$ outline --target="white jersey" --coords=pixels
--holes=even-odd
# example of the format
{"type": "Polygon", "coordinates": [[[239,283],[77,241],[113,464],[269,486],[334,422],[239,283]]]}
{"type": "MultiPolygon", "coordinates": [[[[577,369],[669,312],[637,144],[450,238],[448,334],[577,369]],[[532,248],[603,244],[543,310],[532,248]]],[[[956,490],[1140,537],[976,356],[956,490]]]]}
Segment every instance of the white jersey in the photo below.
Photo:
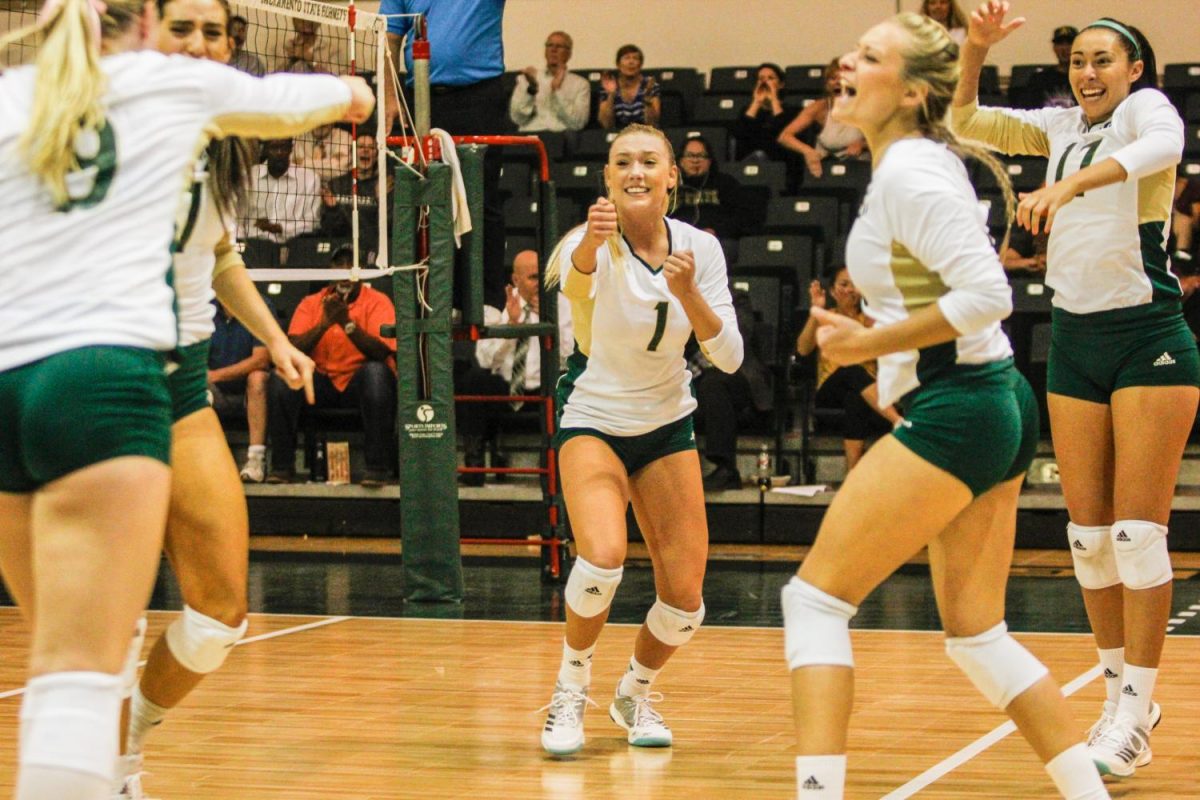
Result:
{"type": "Polygon", "coordinates": [[[1009,358],[1013,351],[999,324],[1011,311],[1011,290],[996,252],[991,247],[986,226],[986,211],[980,206],[961,160],[943,145],[921,137],[891,143],[876,169],[847,242],[846,255],[850,275],[866,302],[866,312],[881,328],[895,324],[934,302],[961,336],[943,345],[880,356],[877,378],[881,408],[889,406],[951,364],[983,364],[1009,358]]]}
{"type": "Polygon", "coordinates": [[[1185,132],[1179,114],[1163,94],[1153,89],[1142,89],[1125,98],[1107,121],[1090,127],[1080,108],[1021,110],[967,106],[953,109],[952,122],[957,132],[1008,153],[1048,157],[1047,185],[1056,183],[1090,165],[1112,157],[1128,172],[1128,180],[1083,193],[1058,211],[1048,241],[1046,282],[1055,290],[1054,305],[1072,313],[1086,313],[1135,306],[1182,296],[1178,282],[1169,269],[1166,246],[1177,165],[1181,159],[1185,132]]]}
{"type": "Polygon", "coordinates": [[[72,200],[65,209],[56,209],[42,182],[30,173],[16,143],[28,124],[33,100],[34,67],[14,68],[0,77],[0,337],[0,371],[71,349],[93,345],[134,346],[164,351],[176,346],[178,338],[170,271],[173,227],[190,206],[180,201],[193,176],[193,163],[210,136],[286,134],[341,117],[350,103],[350,90],[338,78],[285,76],[257,79],[217,63],[139,50],[106,57],[100,62],[109,82],[104,99],[106,124],[94,141],[80,143],[81,170],[68,177],[72,200]]]}
{"type": "Polygon", "coordinates": [[[178,310],[179,346],[186,346],[211,338],[214,328],[214,314],[212,281],[216,260],[215,251],[222,238],[232,242],[236,237],[236,220],[223,220],[210,187],[206,156],[202,156],[196,166],[195,178],[189,194],[191,206],[183,230],[178,235],[187,235],[183,247],[173,255],[174,281],[178,310]]]}
{"type": "MultiPolygon", "coordinates": [[[[613,436],[637,436],[688,416],[697,407],[683,353],[693,329],[680,302],[670,291],[660,268],[652,268],[635,255],[623,238],[619,247],[621,260],[614,265],[608,244],[598,249],[596,271],[589,277],[572,268],[570,259],[586,231],[581,227],[567,236],[560,251],[562,290],[571,302],[576,343],[581,355],[574,355],[563,378],[575,381],[560,422],[562,428],[592,428],[613,436]]],[[[724,256],[716,237],[677,220],[666,219],[670,251],[691,250],[695,256],[695,281],[704,298],[728,331],[738,331],[724,256]]]]}

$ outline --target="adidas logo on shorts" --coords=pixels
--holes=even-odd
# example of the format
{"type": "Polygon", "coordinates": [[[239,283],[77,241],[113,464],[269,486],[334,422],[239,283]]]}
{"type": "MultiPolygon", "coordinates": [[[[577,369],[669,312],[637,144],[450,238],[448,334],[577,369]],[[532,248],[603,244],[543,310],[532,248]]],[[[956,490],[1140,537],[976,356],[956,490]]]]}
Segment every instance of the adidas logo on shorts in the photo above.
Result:
{"type": "Polygon", "coordinates": [[[1115,679],[1119,677],[1116,673],[1106,667],[1103,674],[1106,679],[1115,679]]]}
{"type": "Polygon", "coordinates": [[[1153,362],[1152,366],[1155,367],[1175,365],[1177,361],[1167,352],[1166,351],[1153,362]]]}
{"type": "Polygon", "coordinates": [[[1122,530],[1117,533],[1115,537],[1115,541],[1122,542],[1126,542],[1126,543],[1131,541],[1127,534],[1122,530]]]}
{"type": "Polygon", "coordinates": [[[1126,684],[1122,690],[1122,694],[1133,697],[1137,697],[1138,695],[1136,691],[1133,688],[1131,684],[1126,684]]]}
{"type": "Polygon", "coordinates": [[[825,788],[815,777],[810,775],[801,785],[801,790],[816,791],[823,791],[825,788]]]}
{"type": "Polygon", "coordinates": [[[592,595],[600,595],[602,592],[598,587],[593,585],[585,589],[585,593],[592,595]]]}

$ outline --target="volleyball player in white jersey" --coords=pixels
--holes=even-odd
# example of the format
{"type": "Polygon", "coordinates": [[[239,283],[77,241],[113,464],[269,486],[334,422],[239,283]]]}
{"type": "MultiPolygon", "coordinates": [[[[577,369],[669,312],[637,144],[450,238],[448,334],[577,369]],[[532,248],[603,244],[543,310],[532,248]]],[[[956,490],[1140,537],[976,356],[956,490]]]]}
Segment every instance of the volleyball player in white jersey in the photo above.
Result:
{"type": "Polygon", "coordinates": [[[977,108],[978,74],[989,49],[1024,21],[1004,22],[1010,4],[993,0],[973,12],[951,121],[959,132],[1005,152],[1048,156],[1047,187],[1022,198],[1017,217],[1034,231],[1049,230],[1046,282],[1055,289],[1047,384],[1052,435],[1070,521],[1067,531],[1079,581],[1106,678],[1106,701],[1088,736],[1093,757],[1102,771],[1125,777],[1152,760],[1148,736],[1162,715],[1152,696],[1171,607],[1173,577],[1166,536],[1176,478],[1200,397],[1200,356],[1180,310],[1181,285],[1170,271],[1166,248],[1176,165],[1181,159],[1184,127],[1176,111],[1158,90],[1154,52],[1138,30],[1106,17],[1084,28],[1073,43],[1069,79],[1079,108],[1023,111],[977,108]]]}
{"type": "Polygon", "coordinates": [[[903,401],[905,421],[872,448],[848,476],[825,516],[811,552],[783,593],[786,654],[791,669],[798,756],[796,760],[798,795],[805,799],[843,797],[854,668],[848,624],[864,597],[912,555],[928,545],[932,581],[945,633],[947,654],[990,702],[1007,712],[1030,743],[1063,796],[1078,800],[1108,797],[1075,727],[1064,698],[1044,666],[1008,634],[1004,618],[1005,589],[1014,540],[1017,497],[1037,443],[1037,408],[1031,389],[1013,367],[1009,343],[998,323],[1011,312],[1011,292],[960,155],[981,156],[1000,181],[1012,209],[1012,189],[994,157],[958,143],[944,122],[956,81],[958,48],[940,24],[917,14],[901,14],[865,32],[856,50],[842,58],[843,92],[830,113],[865,133],[875,171],[847,243],[847,265],[876,325],[868,328],[850,318],[815,308],[821,352],[836,363],[851,364],[878,358],[879,405],[903,401]]]}
{"type": "Polygon", "coordinates": [[[17,800],[97,800],[108,796],[116,757],[121,668],[134,624],[149,596],[157,568],[169,495],[170,408],[163,355],[178,344],[168,257],[175,213],[197,152],[210,134],[252,134],[264,113],[295,111],[294,102],[335,105],[363,118],[372,106],[369,89],[359,80],[324,79],[302,98],[222,66],[139,51],[155,24],[154,5],[128,0],[62,0],[46,7],[35,26],[4,38],[0,47],[35,33],[42,37],[36,65],[7,70],[0,78],[0,233],[7,254],[0,264],[0,449],[0,561],[7,586],[33,625],[29,678],[22,703],[17,800]]]}
{"type": "MultiPolygon", "coordinates": [[[[131,690],[132,702],[125,758],[120,759],[114,790],[134,800],[142,796],[140,773],[144,738],[205,676],[219,668],[247,628],[248,517],[241,482],[219,422],[207,399],[208,350],[213,328],[213,293],[266,347],[283,373],[299,373],[311,392],[312,360],[292,346],[245,271],[245,265],[232,246],[238,213],[236,206],[250,162],[240,140],[232,138],[210,144],[197,167],[181,247],[173,257],[180,322],[179,365],[169,377],[173,411],[171,462],[174,476],[164,545],[183,594],[184,612],[155,643],[141,678],[131,690]]],[[[154,44],[158,51],[227,63],[232,51],[227,29],[230,10],[225,0],[157,0],[160,20],[154,44]]],[[[321,124],[331,118],[331,108],[295,95],[294,118],[286,120],[286,131],[321,124]]],[[[126,679],[133,684],[143,639],[139,634],[131,644],[126,679]]],[[[265,119],[257,134],[266,138],[278,137],[278,121],[265,119]]],[[[294,93],[308,85],[291,81],[294,93]]]]}
{"type": "Polygon", "coordinates": [[[556,438],[565,499],[579,553],[564,589],[567,611],[564,652],[541,741],[548,753],[565,756],[584,744],[583,716],[588,700],[592,656],[621,575],[627,547],[626,512],[631,503],[653,563],[657,598],[637,636],[633,656],[608,710],[634,746],[659,747],[672,745],[672,733],[652,704],[661,698],[651,684],[673,652],[692,637],[704,618],[702,588],[707,552],[707,529],[700,467],[692,424],[694,399],[682,350],[693,331],[712,364],[727,372],[737,371],[743,354],[721,249],[715,237],[664,215],[679,178],[671,145],[659,129],[631,124],[612,142],[605,174],[608,195],[589,208],[587,223],[568,234],[548,261],[547,283],[559,282],[572,307],[577,347],[558,386],[560,421],[556,438]]]}

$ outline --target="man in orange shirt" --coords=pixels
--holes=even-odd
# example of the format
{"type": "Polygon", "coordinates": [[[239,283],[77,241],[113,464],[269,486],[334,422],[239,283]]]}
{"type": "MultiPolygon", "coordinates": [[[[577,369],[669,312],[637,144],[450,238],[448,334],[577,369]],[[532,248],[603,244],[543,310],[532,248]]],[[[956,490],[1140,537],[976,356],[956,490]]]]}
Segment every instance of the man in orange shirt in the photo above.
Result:
{"type": "MultiPolygon", "coordinates": [[[[304,298],[295,311],[287,332],[292,343],[315,361],[316,371],[314,375],[315,408],[357,407],[362,414],[365,443],[366,474],[360,483],[365,487],[381,487],[387,480],[396,442],[394,432],[396,407],[395,340],[380,337],[381,326],[395,324],[395,312],[390,298],[369,286],[348,280],[336,280],[323,289],[304,298]]],[[[271,468],[267,483],[288,483],[294,476],[296,433],[303,394],[290,388],[276,375],[271,375],[268,422],[271,444],[271,468]]],[[[331,265],[335,268],[350,268],[353,263],[352,249],[343,246],[334,254],[331,265]]]]}

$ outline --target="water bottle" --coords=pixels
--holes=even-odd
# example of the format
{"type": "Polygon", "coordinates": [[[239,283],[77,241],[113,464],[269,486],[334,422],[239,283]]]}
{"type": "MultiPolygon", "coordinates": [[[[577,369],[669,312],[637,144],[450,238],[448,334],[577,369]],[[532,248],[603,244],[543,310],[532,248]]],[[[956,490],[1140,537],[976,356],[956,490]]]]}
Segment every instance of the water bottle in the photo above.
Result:
{"type": "Polygon", "coordinates": [[[316,483],[326,483],[328,479],[327,448],[325,436],[321,435],[317,437],[315,444],[313,460],[311,468],[311,474],[310,481],[316,483]]]}
{"type": "Polygon", "coordinates": [[[758,454],[756,467],[757,481],[760,491],[766,491],[770,489],[771,479],[771,458],[768,446],[767,444],[763,444],[758,454]]]}

